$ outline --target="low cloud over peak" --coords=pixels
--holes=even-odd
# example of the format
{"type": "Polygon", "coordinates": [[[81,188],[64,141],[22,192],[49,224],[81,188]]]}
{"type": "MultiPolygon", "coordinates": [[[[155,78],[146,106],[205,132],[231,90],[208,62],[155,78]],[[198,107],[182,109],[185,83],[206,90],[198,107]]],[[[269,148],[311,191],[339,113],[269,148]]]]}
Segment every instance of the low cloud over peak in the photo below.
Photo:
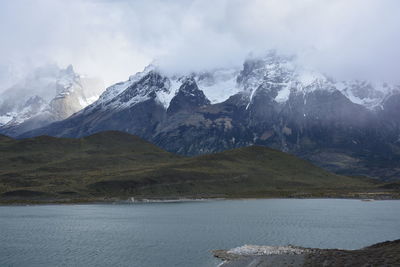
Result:
{"type": "Polygon", "coordinates": [[[2,37],[0,44],[1,69],[0,82],[10,76],[6,70],[13,72],[53,61],[63,66],[72,63],[78,72],[101,77],[109,84],[122,80],[154,60],[164,69],[171,72],[188,72],[214,68],[240,65],[250,52],[257,54],[273,48],[284,54],[295,54],[301,63],[317,69],[339,79],[376,79],[399,83],[400,55],[400,3],[395,0],[334,0],[330,1],[312,0],[221,0],[211,1],[189,0],[139,0],[135,1],[119,0],[74,0],[70,1],[42,0],[33,1],[23,0],[5,0],[0,2],[0,33],[2,37]]]}

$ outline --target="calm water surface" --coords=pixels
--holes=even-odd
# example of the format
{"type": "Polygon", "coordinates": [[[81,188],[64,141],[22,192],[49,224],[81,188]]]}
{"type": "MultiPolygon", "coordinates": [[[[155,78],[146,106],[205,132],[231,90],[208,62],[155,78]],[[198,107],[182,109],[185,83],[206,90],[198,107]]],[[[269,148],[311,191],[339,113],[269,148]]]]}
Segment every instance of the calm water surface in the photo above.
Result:
{"type": "Polygon", "coordinates": [[[291,244],[309,247],[355,249],[378,242],[400,238],[400,201],[385,201],[363,202],[359,200],[346,200],[320,199],[308,200],[270,199],[266,200],[232,200],[176,203],[80,205],[0,206],[0,266],[176,266],[215,266],[220,262],[211,256],[210,250],[237,247],[245,244],[268,245],[284,245],[291,244]]]}

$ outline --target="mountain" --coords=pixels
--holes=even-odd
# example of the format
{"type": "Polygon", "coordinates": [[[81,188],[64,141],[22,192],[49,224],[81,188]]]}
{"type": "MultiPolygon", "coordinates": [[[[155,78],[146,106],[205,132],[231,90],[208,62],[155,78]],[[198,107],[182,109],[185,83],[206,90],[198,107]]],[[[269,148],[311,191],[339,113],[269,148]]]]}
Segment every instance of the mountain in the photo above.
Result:
{"type": "Polygon", "coordinates": [[[75,73],[72,66],[69,66],[65,69],[61,69],[55,65],[47,65],[39,68],[35,70],[24,79],[2,93],[0,97],[0,133],[6,134],[12,136],[16,136],[24,132],[34,129],[39,128],[56,121],[62,120],[66,118],[90,104],[94,102],[102,92],[102,83],[97,79],[84,77],[75,73]]]}
{"type": "Polygon", "coordinates": [[[117,130],[135,134],[169,151],[183,155],[196,155],[215,152],[252,145],[261,145],[285,151],[309,160],[318,165],[340,174],[369,176],[387,180],[400,178],[400,122],[398,118],[400,91],[399,86],[361,81],[336,81],[325,75],[298,65],[294,57],[284,56],[271,52],[262,57],[249,58],[245,61],[242,68],[222,69],[186,75],[167,75],[156,66],[150,65],[144,71],[130,77],[128,81],[116,84],[108,88],[96,102],[65,120],[53,123],[45,127],[24,133],[19,137],[30,137],[44,134],[62,137],[80,137],[106,130],[117,130]]]}
{"type": "MultiPolygon", "coordinates": [[[[382,185],[371,180],[337,175],[328,172],[306,161],[289,154],[265,147],[255,146],[236,149],[213,154],[194,157],[183,157],[165,151],[135,136],[122,132],[108,131],[77,139],[42,136],[27,139],[17,140],[0,135],[0,201],[26,200],[97,199],[115,197],[119,198],[138,197],[177,197],[181,196],[192,197],[284,197],[293,196],[301,197],[320,196],[356,196],[368,191],[375,192],[382,191],[382,185]]],[[[384,191],[396,193],[398,189],[385,188],[384,191]]]]}

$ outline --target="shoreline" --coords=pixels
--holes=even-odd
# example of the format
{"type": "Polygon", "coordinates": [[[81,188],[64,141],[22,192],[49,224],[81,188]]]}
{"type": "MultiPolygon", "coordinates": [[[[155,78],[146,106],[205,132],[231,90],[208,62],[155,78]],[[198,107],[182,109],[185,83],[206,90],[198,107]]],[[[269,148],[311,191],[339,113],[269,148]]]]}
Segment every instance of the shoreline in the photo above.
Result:
{"type": "Polygon", "coordinates": [[[314,199],[338,199],[357,200],[367,202],[389,200],[400,200],[400,196],[396,195],[391,195],[385,198],[379,197],[374,197],[369,194],[369,198],[352,196],[346,196],[340,197],[341,196],[324,197],[277,197],[273,196],[269,197],[268,196],[264,197],[202,197],[204,198],[196,197],[146,197],[114,198],[93,198],[71,199],[14,199],[4,200],[0,199],[0,206],[14,206],[59,205],[83,205],[108,204],[112,205],[119,204],[129,204],[162,203],[172,203],[195,202],[211,201],[232,200],[254,200],[277,199],[291,199],[295,200],[314,199]]]}

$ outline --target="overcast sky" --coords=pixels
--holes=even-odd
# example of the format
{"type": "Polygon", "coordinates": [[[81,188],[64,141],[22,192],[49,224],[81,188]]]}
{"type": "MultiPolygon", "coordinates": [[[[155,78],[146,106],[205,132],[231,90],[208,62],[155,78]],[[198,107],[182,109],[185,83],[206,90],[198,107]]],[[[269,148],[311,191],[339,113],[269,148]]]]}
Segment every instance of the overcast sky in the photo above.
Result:
{"type": "Polygon", "coordinates": [[[239,65],[250,52],[257,54],[270,49],[276,49],[282,53],[296,54],[300,62],[338,78],[366,78],[400,83],[400,1],[395,0],[186,0],[0,0],[0,81],[5,80],[32,67],[54,61],[62,66],[72,63],[79,72],[103,78],[107,85],[127,78],[155,59],[166,70],[173,72],[184,72],[239,65]]]}

